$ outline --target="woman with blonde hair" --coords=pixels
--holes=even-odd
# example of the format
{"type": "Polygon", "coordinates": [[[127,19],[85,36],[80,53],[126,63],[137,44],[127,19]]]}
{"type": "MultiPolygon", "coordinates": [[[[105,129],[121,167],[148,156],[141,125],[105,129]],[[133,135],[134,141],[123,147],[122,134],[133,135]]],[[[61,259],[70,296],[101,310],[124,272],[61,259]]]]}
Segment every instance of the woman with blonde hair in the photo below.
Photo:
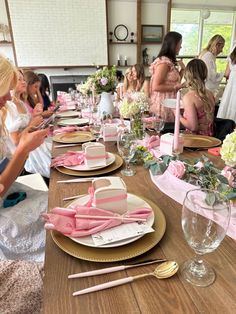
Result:
{"type": "MultiPolygon", "coordinates": [[[[26,127],[34,127],[43,121],[42,115],[32,116],[27,107],[25,98],[27,86],[26,82],[23,75],[22,71],[18,70],[18,80],[16,85],[12,93],[12,101],[8,101],[7,103],[1,111],[4,122],[9,134],[12,141],[15,145],[16,148],[18,144],[22,135],[26,127]]],[[[30,173],[38,173],[47,178],[50,176],[51,151],[52,147],[52,142],[51,138],[46,138],[44,142],[38,147],[30,153],[25,164],[25,170],[30,173]]]]}
{"type": "Polygon", "coordinates": [[[129,93],[131,93],[135,91],[136,87],[136,83],[133,79],[132,72],[132,67],[130,67],[126,70],[124,78],[123,91],[124,94],[129,93]]]}
{"type": "Polygon", "coordinates": [[[181,124],[185,127],[188,133],[200,134],[201,135],[213,136],[213,127],[214,113],[215,103],[213,94],[205,88],[205,82],[207,75],[207,68],[205,64],[202,60],[196,59],[192,59],[187,65],[184,73],[184,77],[186,81],[186,87],[188,88],[188,92],[183,97],[184,112],[180,119],[181,124]]]}
{"type": "Polygon", "coordinates": [[[143,92],[148,98],[149,96],[149,81],[146,79],[145,74],[144,66],[141,64],[134,64],[136,65],[132,66],[132,77],[134,82],[136,82],[136,84],[135,91],[139,92],[143,92]]]}
{"type": "Polygon", "coordinates": [[[217,34],[212,37],[208,43],[207,47],[200,53],[199,58],[200,59],[204,61],[207,67],[208,73],[206,81],[206,86],[216,97],[216,95],[218,91],[219,85],[224,75],[224,72],[218,73],[217,74],[216,61],[216,56],[220,54],[223,50],[225,44],[225,40],[221,35],[217,34]]]}
{"type": "MultiPolygon", "coordinates": [[[[40,130],[32,132],[29,128],[25,129],[21,136],[19,143],[15,149],[14,153],[11,152],[12,144],[3,122],[0,116],[0,163],[4,162],[8,164],[3,168],[1,173],[0,182],[4,187],[0,193],[0,260],[12,259],[38,261],[42,262],[44,258],[45,236],[44,225],[41,219],[41,213],[47,211],[47,193],[34,190],[22,184],[14,182],[17,177],[21,172],[25,162],[30,152],[42,144],[49,130],[40,130]],[[1,199],[1,197],[5,199],[9,194],[20,192],[26,192],[26,198],[14,205],[8,204],[1,199]]],[[[11,100],[10,90],[15,87],[17,80],[17,71],[13,65],[4,57],[0,56],[0,109],[5,106],[6,101],[11,100]]]]}

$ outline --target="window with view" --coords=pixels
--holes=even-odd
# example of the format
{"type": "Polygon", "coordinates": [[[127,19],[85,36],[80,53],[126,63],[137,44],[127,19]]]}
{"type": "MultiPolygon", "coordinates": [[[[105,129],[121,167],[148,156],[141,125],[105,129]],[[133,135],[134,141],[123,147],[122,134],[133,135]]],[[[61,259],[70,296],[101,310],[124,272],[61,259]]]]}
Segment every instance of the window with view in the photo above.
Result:
{"type": "Polygon", "coordinates": [[[217,67],[218,71],[224,71],[226,64],[226,58],[230,52],[230,48],[233,35],[234,12],[216,11],[211,11],[210,17],[205,20],[201,18],[201,11],[194,9],[172,9],[171,14],[171,24],[170,28],[172,31],[176,31],[182,34],[183,38],[182,48],[180,54],[183,58],[186,63],[191,59],[199,54],[202,49],[205,48],[210,38],[216,34],[221,34],[225,39],[225,46],[223,52],[219,58],[217,58],[217,67]]]}

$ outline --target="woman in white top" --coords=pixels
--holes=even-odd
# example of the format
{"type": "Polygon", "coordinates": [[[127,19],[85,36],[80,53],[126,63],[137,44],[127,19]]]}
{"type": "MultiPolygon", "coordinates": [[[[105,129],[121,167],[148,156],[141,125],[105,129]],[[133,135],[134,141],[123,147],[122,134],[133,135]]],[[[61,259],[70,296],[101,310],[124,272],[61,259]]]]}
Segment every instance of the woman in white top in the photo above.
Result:
{"type": "Polygon", "coordinates": [[[220,73],[217,73],[216,64],[216,56],[220,54],[223,50],[225,44],[225,40],[221,35],[217,34],[212,37],[209,42],[206,48],[200,53],[199,58],[200,59],[204,61],[207,67],[208,73],[207,79],[206,82],[206,88],[209,90],[216,96],[218,91],[219,85],[224,75],[224,72],[220,73]]]}
{"type": "MultiPolygon", "coordinates": [[[[38,115],[33,118],[26,105],[24,101],[24,96],[26,92],[27,85],[24,79],[23,73],[19,71],[18,81],[13,93],[12,101],[8,101],[4,109],[2,109],[3,114],[3,118],[5,121],[5,125],[9,133],[14,144],[17,146],[19,142],[21,135],[25,128],[29,126],[32,127],[39,124],[43,119],[41,115],[38,115]]],[[[25,168],[27,172],[34,173],[38,173],[47,178],[50,176],[51,151],[52,147],[52,143],[51,138],[47,138],[42,145],[30,153],[28,158],[25,164],[25,168]]]]}
{"type": "MultiPolygon", "coordinates": [[[[0,120],[0,162],[6,157],[9,158],[9,162],[1,174],[0,181],[2,185],[3,189],[0,193],[0,261],[9,259],[16,260],[25,260],[42,262],[44,258],[45,237],[44,224],[41,218],[41,213],[47,211],[47,200],[48,196],[46,192],[34,190],[22,184],[13,182],[21,172],[28,154],[42,144],[49,130],[42,130],[31,132],[28,127],[22,132],[19,143],[12,155],[11,150],[12,144],[1,118],[0,120]],[[3,201],[10,193],[22,191],[26,192],[27,196],[24,200],[15,205],[4,208],[3,201]]],[[[10,89],[14,88],[17,82],[17,71],[11,63],[0,55],[0,109],[4,107],[6,102],[11,100],[10,89]]]]}
{"type": "Polygon", "coordinates": [[[227,67],[225,73],[225,75],[228,79],[228,81],[223,94],[219,108],[217,116],[218,118],[231,119],[235,121],[236,121],[236,47],[235,47],[229,57],[227,67]]]}

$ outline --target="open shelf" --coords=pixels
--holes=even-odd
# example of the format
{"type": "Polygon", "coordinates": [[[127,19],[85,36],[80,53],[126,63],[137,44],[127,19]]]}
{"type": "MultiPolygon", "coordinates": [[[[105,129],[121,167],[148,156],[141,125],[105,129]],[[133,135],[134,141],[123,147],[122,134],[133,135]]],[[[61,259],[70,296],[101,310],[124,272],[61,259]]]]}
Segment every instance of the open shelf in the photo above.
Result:
{"type": "Polygon", "coordinates": [[[129,44],[133,45],[137,45],[137,42],[128,42],[119,41],[115,42],[110,42],[108,43],[112,45],[113,44],[122,44],[129,45],[129,44]]]}
{"type": "Polygon", "coordinates": [[[13,43],[10,41],[0,41],[0,45],[4,45],[2,44],[7,45],[11,45],[13,43]]]}

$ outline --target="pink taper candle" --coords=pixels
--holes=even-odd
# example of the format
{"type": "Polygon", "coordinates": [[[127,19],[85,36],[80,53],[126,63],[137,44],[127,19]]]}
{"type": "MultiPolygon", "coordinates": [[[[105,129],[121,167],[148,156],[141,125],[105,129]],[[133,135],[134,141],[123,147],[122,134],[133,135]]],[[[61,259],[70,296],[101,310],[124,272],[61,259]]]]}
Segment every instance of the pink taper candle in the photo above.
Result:
{"type": "Polygon", "coordinates": [[[176,105],[176,110],[175,119],[174,136],[174,152],[177,152],[179,148],[179,137],[180,121],[180,91],[177,92],[176,105]]]}

